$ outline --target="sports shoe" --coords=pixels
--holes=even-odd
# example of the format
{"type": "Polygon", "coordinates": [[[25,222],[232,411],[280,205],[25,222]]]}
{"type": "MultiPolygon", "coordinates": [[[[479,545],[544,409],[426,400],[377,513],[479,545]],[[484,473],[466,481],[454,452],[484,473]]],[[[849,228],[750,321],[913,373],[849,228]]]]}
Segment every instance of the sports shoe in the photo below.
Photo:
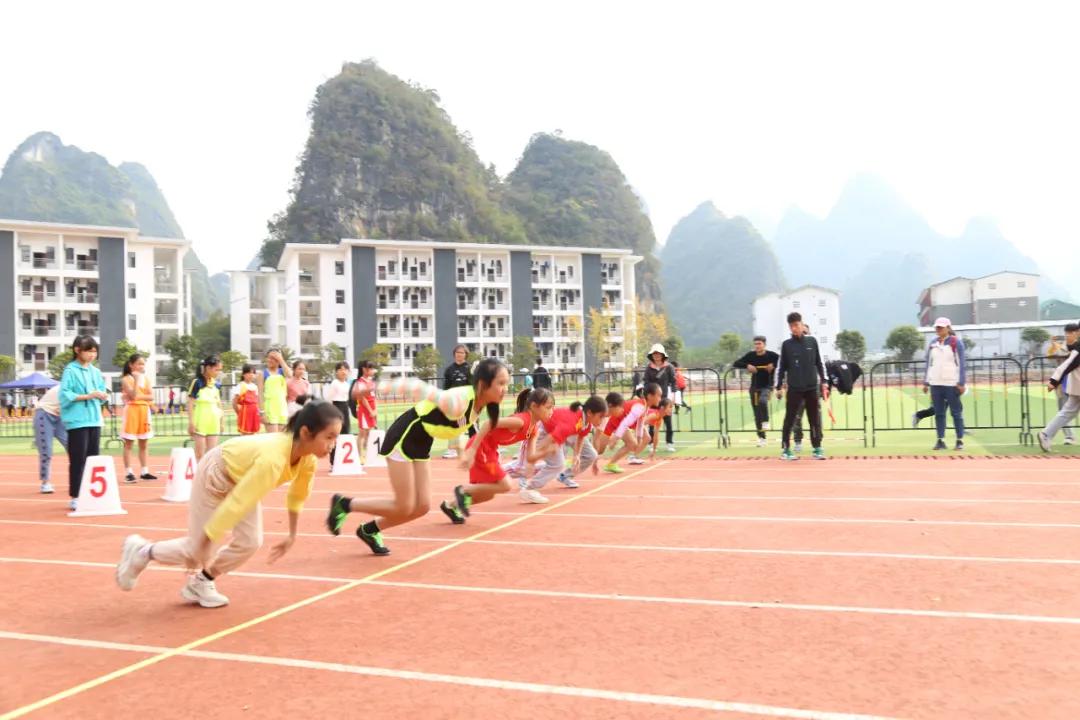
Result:
{"type": "Polygon", "coordinates": [[[454,493],[457,509],[467,517],[471,514],[470,509],[472,503],[472,499],[464,490],[463,485],[457,485],[454,489],[454,493]]]}
{"type": "Polygon", "coordinates": [[[785,448],[780,455],[780,459],[783,461],[795,461],[800,460],[790,448],[785,448]]]}
{"type": "Polygon", "coordinates": [[[50,481],[46,481],[41,484],[40,491],[41,494],[50,494],[54,492],[54,489],[50,481]]]}
{"type": "Polygon", "coordinates": [[[74,511],[78,510],[77,509],[77,499],[73,498],[69,501],[69,510],[74,511]]]}
{"type": "Polygon", "coordinates": [[[125,482],[129,484],[133,484],[137,482],[137,479],[133,471],[128,470],[125,475],[125,482]]]}
{"type": "Polygon", "coordinates": [[[519,494],[522,501],[528,503],[541,504],[545,504],[549,502],[547,498],[534,489],[524,489],[519,494]]]}
{"type": "Polygon", "coordinates": [[[802,454],[802,443],[798,441],[794,443],[794,452],[798,454],[802,454]]]}
{"type": "Polygon", "coordinates": [[[135,587],[139,574],[145,570],[149,563],[149,559],[141,551],[143,547],[147,545],[147,541],[138,534],[131,534],[125,539],[122,546],[121,558],[116,569],[116,581],[121,590],[130,591],[135,587]]]}
{"type": "Polygon", "coordinates": [[[936,450],[946,450],[947,447],[943,439],[938,439],[933,449],[936,450]]]}
{"type": "Polygon", "coordinates": [[[911,415],[911,426],[913,429],[918,427],[920,419],[917,412],[911,415]]]}
{"type": "Polygon", "coordinates": [[[955,445],[954,450],[958,451],[962,451],[964,449],[964,445],[963,441],[958,439],[955,445]]]}
{"type": "Polygon", "coordinates": [[[613,463],[609,463],[603,467],[604,472],[615,474],[620,474],[624,472],[622,468],[617,465],[613,463]]]}
{"type": "Polygon", "coordinates": [[[458,525],[466,523],[466,519],[460,510],[456,507],[452,507],[444,500],[440,505],[440,509],[444,512],[453,524],[458,525]]]}
{"type": "Polygon", "coordinates": [[[574,480],[572,476],[565,473],[560,473],[557,479],[561,484],[568,488],[573,489],[578,488],[579,484],[574,480]]]}
{"type": "Polygon", "coordinates": [[[181,596],[189,602],[198,604],[205,608],[215,608],[224,606],[229,604],[229,599],[217,591],[214,580],[208,580],[200,573],[196,573],[189,576],[186,584],[181,590],[181,596]]]}
{"type": "Polygon", "coordinates": [[[349,509],[345,505],[344,500],[344,496],[339,494],[333,494],[326,521],[327,528],[331,534],[338,536],[343,525],[349,513],[349,509]]]}
{"type": "Polygon", "coordinates": [[[1043,452],[1049,453],[1051,450],[1051,441],[1048,435],[1043,431],[1037,432],[1037,440],[1039,445],[1043,452]]]}
{"type": "Polygon", "coordinates": [[[374,554],[379,555],[386,555],[390,553],[390,549],[384,545],[381,532],[377,532],[369,534],[364,531],[364,526],[362,523],[357,529],[356,533],[359,539],[366,543],[374,554]]]}
{"type": "Polygon", "coordinates": [[[667,452],[672,453],[676,452],[677,450],[676,446],[672,443],[667,443],[666,448],[667,452]]]}
{"type": "Polygon", "coordinates": [[[519,490],[523,490],[527,489],[529,480],[524,476],[518,477],[518,482],[519,490]]]}
{"type": "Polygon", "coordinates": [[[827,458],[822,448],[818,447],[813,449],[812,456],[813,460],[826,460],[827,458]]]}
{"type": "Polygon", "coordinates": [[[139,479],[144,480],[150,481],[159,479],[154,475],[147,470],[145,470],[140,474],[139,479]]]}
{"type": "Polygon", "coordinates": [[[765,438],[758,438],[757,442],[756,443],[757,447],[764,447],[768,444],[765,438]]]}
{"type": "Polygon", "coordinates": [[[631,456],[628,461],[628,465],[644,465],[646,461],[642,458],[635,456],[631,456]]]}
{"type": "Polygon", "coordinates": [[[1074,445],[1076,441],[1074,437],[1066,437],[1063,442],[1063,445],[1074,445]]]}
{"type": "Polygon", "coordinates": [[[457,451],[452,449],[448,449],[441,455],[442,459],[454,459],[458,457],[457,451]]]}

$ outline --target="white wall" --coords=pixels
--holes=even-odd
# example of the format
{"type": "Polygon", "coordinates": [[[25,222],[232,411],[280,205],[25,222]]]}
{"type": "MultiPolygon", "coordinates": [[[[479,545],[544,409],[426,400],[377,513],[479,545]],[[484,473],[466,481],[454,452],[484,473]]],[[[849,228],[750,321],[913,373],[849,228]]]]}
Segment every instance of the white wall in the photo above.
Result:
{"type": "Polygon", "coordinates": [[[975,280],[974,287],[975,300],[985,300],[1024,297],[1039,297],[1039,276],[1007,272],[1003,272],[975,280]]]}
{"type": "Polygon", "coordinates": [[[972,300],[972,281],[964,278],[957,278],[933,287],[931,295],[931,304],[937,306],[970,304],[972,300]]]}
{"type": "Polygon", "coordinates": [[[766,335],[768,347],[775,350],[791,335],[786,320],[787,313],[799,312],[810,329],[810,334],[817,338],[823,361],[839,359],[840,355],[835,346],[836,334],[841,331],[839,299],[838,295],[823,289],[811,287],[801,289],[789,295],[769,294],[755,300],[753,308],[753,323],[754,335],[766,335]]]}

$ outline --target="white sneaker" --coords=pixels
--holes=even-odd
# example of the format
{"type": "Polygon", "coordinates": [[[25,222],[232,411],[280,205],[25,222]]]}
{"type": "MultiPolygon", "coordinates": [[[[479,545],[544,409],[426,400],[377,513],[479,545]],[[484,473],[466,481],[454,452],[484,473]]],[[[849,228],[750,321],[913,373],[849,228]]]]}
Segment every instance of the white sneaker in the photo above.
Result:
{"type": "Polygon", "coordinates": [[[1074,445],[1075,443],[1075,438],[1073,437],[1066,437],[1063,442],[1063,445],[1074,445]]]}
{"type": "Polygon", "coordinates": [[[51,494],[55,491],[51,483],[46,481],[41,484],[40,489],[40,494],[51,494]]]}
{"type": "Polygon", "coordinates": [[[643,459],[636,456],[631,456],[628,461],[628,465],[644,465],[646,461],[643,459]]]}
{"type": "Polygon", "coordinates": [[[667,443],[666,448],[667,452],[672,453],[676,452],[676,446],[671,443],[667,443]]]}
{"type": "Polygon", "coordinates": [[[229,599],[217,591],[214,581],[205,579],[200,572],[189,576],[187,583],[181,590],[181,596],[186,600],[192,603],[196,603],[205,608],[215,608],[224,606],[229,604],[229,599]]]}
{"type": "Polygon", "coordinates": [[[1039,445],[1043,452],[1049,453],[1051,450],[1051,443],[1050,439],[1045,432],[1041,431],[1037,435],[1037,440],[1039,445]]]}
{"type": "Polygon", "coordinates": [[[520,491],[520,496],[523,502],[538,504],[545,504],[549,502],[547,498],[534,489],[524,489],[520,491]]]}
{"type": "Polygon", "coordinates": [[[452,449],[448,449],[441,455],[442,459],[456,459],[458,456],[458,452],[452,449]]]}
{"type": "Polygon", "coordinates": [[[913,429],[918,428],[919,424],[919,418],[918,413],[913,413],[911,416],[911,426],[913,429]]]}
{"type": "Polygon", "coordinates": [[[147,545],[147,540],[138,534],[131,534],[125,539],[122,546],[121,558],[116,569],[116,581],[121,590],[130,591],[135,587],[138,577],[148,566],[149,560],[141,550],[147,545]]]}
{"type": "Polygon", "coordinates": [[[757,447],[764,447],[768,444],[765,438],[759,438],[756,443],[757,447]]]}

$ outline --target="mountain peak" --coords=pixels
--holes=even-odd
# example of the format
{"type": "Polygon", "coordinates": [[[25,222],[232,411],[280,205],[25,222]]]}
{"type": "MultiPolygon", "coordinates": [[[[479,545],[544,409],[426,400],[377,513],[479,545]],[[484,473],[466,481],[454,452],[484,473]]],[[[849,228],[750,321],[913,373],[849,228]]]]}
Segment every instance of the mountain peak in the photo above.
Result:
{"type": "Polygon", "coordinates": [[[828,221],[849,221],[857,219],[864,223],[869,221],[875,224],[886,222],[899,222],[928,227],[925,221],[900,195],[892,186],[879,176],[872,173],[863,172],[855,175],[846,183],[827,218],[828,221]]]}
{"type": "Polygon", "coordinates": [[[48,131],[41,131],[32,135],[21,143],[12,155],[25,161],[38,163],[46,161],[54,157],[59,150],[63,148],[63,143],[57,135],[48,131]]]}

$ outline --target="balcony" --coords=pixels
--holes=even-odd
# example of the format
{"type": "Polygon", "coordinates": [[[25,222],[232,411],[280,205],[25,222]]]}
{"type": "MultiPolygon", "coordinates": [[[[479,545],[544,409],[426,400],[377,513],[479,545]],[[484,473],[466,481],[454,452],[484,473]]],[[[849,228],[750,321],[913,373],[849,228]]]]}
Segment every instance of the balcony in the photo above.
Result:
{"type": "Polygon", "coordinates": [[[491,302],[487,302],[485,305],[485,309],[492,312],[509,312],[510,308],[508,303],[491,302]]]}
{"type": "Polygon", "coordinates": [[[318,282],[312,281],[302,281],[298,283],[300,297],[301,296],[314,296],[316,297],[320,295],[320,286],[318,282]]]}
{"type": "Polygon", "coordinates": [[[395,328],[391,329],[380,329],[378,337],[380,339],[397,339],[401,337],[401,333],[400,329],[395,328]]]}
{"type": "Polygon", "coordinates": [[[99,300],[97,293],[86,291],[78,291],[74,292],[69,292],[65,293],[65,301],[86,304],[97,304],[99,300]]]}
{"type": "Polygon", "coordinates": [[[459,300],[458,304],[458,308],[459,312],[469,312],[474,313],[479,312],[480,306],[478,302],[463,302],[459,300]]]}
{"type": "Polygon", "coordinates": [[[249,308],[253,310],[267,310],[269,309],[266,302],[261,297],[257,296],[251,296],[249,299],[249,308]]]}
{"type": "Polygon", "coordinates": [[[554,328],[548,327],[543,327],[538,329],[534,327],[534,336],[542,338],[555,338],[555,332],[554,328]]]}
{"type": "Polygon", "coordinates": [[[317,313],[300,313],[300,324],[306,326],[321,326],[321,316],[317,313]]]}
{"type": "Polygon", "coordinates": [[[88,259],[84,258],[65,262],[65,269],[69,270],[90,271],[96,272],[99,268],[99,264],[97,260],[88,259]]]}
{"type": "Polygon", "coordinates": [[[321,346],[317,344],[301,344],[300,349],[300,354],[307,356],[319,356],[321,353],[321,346]]]}
{"type": "Polygon", "coordinates": [[[408,301],[402,305],[403,309],[424,310],[430,310],[434,307],[431,301],[422,302],[414,298],[408,301]]]}
{"type": "Polygon", "coordinates": [[[417,281],[430,282],[432,278],[430,272],[420,273],[417,269],[413,268],[408,271],[408,273],[404,275],[404,279],[412,281],[417,281]]]}
{"type": "Polygon", "coordinates": [[[54,324],[36,324],[31,327],[21,326],[21,333],[25,335],[31,335],[37,337],[47,337],[58,336],[58,326],[54,324]]]}
{"type": "Polygon", "coordinates": [[[154,291],[157,294],[177,294],[179,291],[178,283],[174,280],[168,279],[155,278],[154,291]]]}
{"type": "Polygon", "coordinates": [[[487,338],[497,338],[510,339],[510,333],[508,329],[504,329],[500,330],[496,328],[487,327],[482,335],[487,338]]]}
{"type": "Polygon", "coordinates": [[[168,324],[173,325],[178,324],[178,314],[159,313],[161,314],[155,314],[155,322],[158,324],[168,324]]]}
{"type": "Polygon", "coordinates": [[[457,282],[462,283],[479,283],[479,274],[476,272],[465,272],[462,268],[457,268],[457,282]]]}
{"type": "Polygon", "coordinates": [[[30,263],[31,267],[35,269],[57,269],[58,267],[57,260],[44,257],[33,257],[30,263]]]}
{"type": "Polygon", "coordinates": [[[55,291],[40,291],[36,290],[28,291],[23,290],[20,297],[24,300],[29,300],[33,302],[56,302],[59,294],[55,291]]]}
{"type": "Polygon", "coordinates": [[[87,325],[68,326],[66,330],[66,334],[71,335],[86,335],[97,336],[99,333],[99,326],[86,324],[87,325]]]}
{"type": "Polygon", "coordinates": [[[428,329],[419,329],[415,328],[406,330],[405,337],[418,338],[433,338],[434,334],[432,330],[428,329]]]}

